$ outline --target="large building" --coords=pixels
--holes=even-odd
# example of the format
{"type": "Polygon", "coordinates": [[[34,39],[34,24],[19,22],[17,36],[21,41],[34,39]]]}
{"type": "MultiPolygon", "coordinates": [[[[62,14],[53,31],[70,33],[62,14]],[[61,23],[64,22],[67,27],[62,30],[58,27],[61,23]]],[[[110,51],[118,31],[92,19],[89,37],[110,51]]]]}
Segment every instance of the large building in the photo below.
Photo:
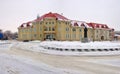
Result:
{"type": "Polygon", "coordinates": [[[57,13],[54,13],[50,12],[46,14],[45,14],[40,17],[36,17],[38,18],[32,21],[26,22],[28,23],[23,23],[22,25],[18,27],[18,40],[23,40],[21,41],[28,40],[42,40],[40,41],[47,40],[51,40],[66,41],[66,40],[71,41],[81,41],[85,38],[86,38],[93,41],[110,40],[112,40],[114,35],[114,29],[109,28],[106,24],[90,23],[89,23],[82,21],[71,20],[65,17],[64,16],[57,13]]]}

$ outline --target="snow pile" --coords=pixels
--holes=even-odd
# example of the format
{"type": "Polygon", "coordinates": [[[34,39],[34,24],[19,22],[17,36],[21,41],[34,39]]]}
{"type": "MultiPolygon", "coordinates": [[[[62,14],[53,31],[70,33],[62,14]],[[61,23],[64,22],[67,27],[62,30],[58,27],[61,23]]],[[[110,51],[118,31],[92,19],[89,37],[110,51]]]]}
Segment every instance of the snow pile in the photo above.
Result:
{"type": "Polygon", "coordinates": [[[108,55],[120,55],[120,51],[97,51],[85,52],[87,51],[83,52],[79,52],[75,50],[76,51],[67,51],[63,50],[63,51],[54,50],[50,49],[51,50],[43,48],[45,47],[49,47],[58,48],[67,49],[65,48],[70,49],[93,49],[91,48],[95,49],[99,49],[100,47],[100,49],[104,48],[102,49],[107,48],[120,48],[120,43],[118,42],[111,42],[107,41],[101,42],[97,42],[83,43],[76,41],[45,41],[41,42],[20,42],[13,46],[17,48],[15,49],[21,49],[26,51],[30,51],[39,52],[51,54],[58,55],[70,55],[85,56],[93,56],[108,55]]]}
{"type": "Polygon", "coordinates": [[[116,42],[117,43],[113,42],[115,43],[109,41],[97,42],[96,42],[82,43],[78,41],[45,41],[41,43],[42,46],[46,46],[47,48],[47,46],[51,47],[64,48],[75,48],[73,49],[77,48],[75,49],[79,48],[83,49],[81,48],[86,49],[88,49],[97,48],[95,49],[100,48],[113,48],[117,47],[115,48],[119,47],[120,49],[120,43],[116,42]]]}

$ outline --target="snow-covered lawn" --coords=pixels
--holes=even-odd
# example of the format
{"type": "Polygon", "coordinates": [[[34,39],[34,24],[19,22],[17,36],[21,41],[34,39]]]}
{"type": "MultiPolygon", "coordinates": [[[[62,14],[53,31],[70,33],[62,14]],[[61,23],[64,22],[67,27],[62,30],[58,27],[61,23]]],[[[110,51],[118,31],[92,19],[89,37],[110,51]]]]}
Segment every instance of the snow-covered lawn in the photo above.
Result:
{"type": "Polygon", "coordinates": [[[104,41],[98,42],[98,41],[96,42],[82,43],[79,41],[39,41],[35,40],[37,41],[24,42],[14,41],[0,41],[0,50],[11,49],[11,48],[20,49],[28,51],[40,52],[45,53],[57,55],[72,55],[83,56],[87,55],[85,56],[93,56],[108,55],[120,55],[120,42],[114,41],[104,41]],[[106,50],[107,51],[98,51],[98,49],[106,50]],[[62,49],[63,49],[62,51],[58,50],[56,50],[57,48],[62,49]],[[109,51],[105,49],[111,49],[112,47],[112,51],[109,51]],[[79,52],[78,50],[80,49],[81,51],[85,51],[83,52],[79,52]],[[116,47],[118,50],[113,51],[116,47]],[[48,47],[54,48],[52,49],[48,49],[48,47]],[[96,51],[91,51],[91,49],[93,49],[96,51]],[[83,50],[85,49],[89,50],[87,51],[83,50]],[[73,52],[72,49],[75,49],[73,52]],[[67,51],[65,50],[66,48],[67,50],[67,51]],[[89,51],[91,52],[88,52],[89,51]]]}
{"type": "MultiPolygon", "coordinates": [[[[45,64],[41,62],[39,62],[39,63],[32,60],[31,59],[18,56],[5,54],[0,54],[0,74],[65,74],[69,73],[74,74],[74,73],[79,74],[77,73],[82,74],[80,72],[67,70],[66,68],[66,70],[64,69],[55,68],[51,66],[45,64]]],[[[82,70],[81,72],[83,73],[82,70]]]]}
{"type": "MultiPolygon", "coordinates": [[[[99,52],[101,51],[91,52],[83,52],[69,51],[65,51],[49,50],[42,47],[50,47],[61,48],[66,49],[64,48],[73,49],[87,49],[96,48],[94,49],[103,48],[120,48],[120,42],[112,42],[106,41],[102,42],[98,42],[82,43],[78,41],[44,41],[34,41],[28,42],[10,41],[0,41],[0,74],[89,74],[92,70],[90,66],[89,65],[89,69],[86,69],[88,68],[83,66],[84,69],[89,71],[84,71],[80,70],[78,71],[69,69],[54,67],[39,61],[39,62],[30,58],[16,55],[7,53],[6,52],[2,52],[3,50],[8,52],[14,50],[21,50],[25,52],[30,51],[32,54],[32,52],[39,53],[44,53],[51,54],[56,56],[57,55],[73,55],[77,56],[76,58],[71,57],[71,59],[75,60],[79,62],[79,58],[78,60],[77,57],[80,56],[93,56],[106,55],[110,56],[112,55],[116,55],[120,56],[120,51],[105,51],[99,52]]],[[[104,59],[88,59],[82,60],[82,61],[87,63],[88,64],[87,62],[89,62],[93,64],[95,63],[97,68],[96,69],[100,66],[100,67],[104,67],[105,64],[105,67],[107,68],[107,64],[109,66],[113,66],[116,68],[113,71],[113,73],[120,70],[116,69],[117,68],[119,68],[120,66],[120,61],[119,56],[118,58],[104,59]],[[100,64],[103,65],[103,66],[98,65],[100,64]]],[[[79,65],[78,65],[78,69],[80,67],[81,69],[81,65],[79,65]]],[[[109,69],[105,69],[108,70],[112,70],[112,69],[109,68],[109,69]]],[[[70,58],[70,57],[68,58],[69,60],[70,58]]],[[[71,61],[71,62],[75,63],[72,61],[71,61]]],[[[15,52],[18,53],[20,52],[15,52]]],[[[45,56],[44,58],[46,58],[45,56]]],[[[67,60],[66,62],[68,62],[67,60]]],[[[93,70],[95,70],[94,68],[93,70]]],[[[74,64],[73,65],[74,67],[74,64]]]]}
{"type": "MultiPolygon", "coordinates": [[[[120,42],[112,42],[108,41],[100,42],[96,42],[82,43],[78,41],[32,41],[30,42],[19,42],[14,45],[14,47],[24,50],[29,51],[39,52],[51,54],[58,55],[73,55],[86,56],[84,55],[88,56],[92,56],[107,55],[120,55],[120,42]],[[79,49],[87,49],[89,50],[94,49],[98,50],[96,49],[111,49],[111,48],[113,49],[118,48],[119,51],[91,51],[89,52],[85,51],[86,52],[81,52],[77,51],[78,48],[79,49]],[[57,48],[66,49],[70,49],[70,50],[69,52],[69,50],[65,51],[66,50],[60,51],[56,50],[56,49],[57,48]],[[55,48],[55,49],[51,50],[53,49],[49,50],[47,49],[48,47],[55,48]],[[71,51],[71,50],[72,49],[77,49],[73,51],[71,51]]],[[[83,51],[85,50],[81,50],[83,51]]]]}
{"type": "Polygon", "coordinates": [[[88,48],[86,49],[95,48],[107,48],[120,47],[120,42],[116,42],[110,41],[112,42],[108,41],[104,41],[98,42],[99,41],[94,42],[82,43],[79,41],[44,41],[40,43],[42,44],[40,45],[52,47],[56,47],[60,48],[58,47],[63,48],[85,48],[83,49],[88,48]]]}

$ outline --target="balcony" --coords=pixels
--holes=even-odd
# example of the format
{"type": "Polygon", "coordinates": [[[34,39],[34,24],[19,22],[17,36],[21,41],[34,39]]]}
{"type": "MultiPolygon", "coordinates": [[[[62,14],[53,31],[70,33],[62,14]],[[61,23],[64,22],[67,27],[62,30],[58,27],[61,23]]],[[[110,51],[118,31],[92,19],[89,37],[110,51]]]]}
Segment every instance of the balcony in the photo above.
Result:
{"type": "Polygon", "coordinates": [[[55,29],[53,28],[45,28],[44,31],[44,33],[55,33],[55,29]]]}
{"type": "Polygon", "coordinates": [[[55,31],[44,31],[44,33],[55,33],[55,31]]]}

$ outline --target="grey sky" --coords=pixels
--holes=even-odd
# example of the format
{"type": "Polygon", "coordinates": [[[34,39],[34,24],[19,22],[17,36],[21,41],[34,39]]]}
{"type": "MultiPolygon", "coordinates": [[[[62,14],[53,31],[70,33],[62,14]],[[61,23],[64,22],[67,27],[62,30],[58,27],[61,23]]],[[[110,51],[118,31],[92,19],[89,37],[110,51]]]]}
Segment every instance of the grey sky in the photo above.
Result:
{"type": "Polygon", "coordinates": [[[89,22],[93,22],[106,24],[110,27],[114,28],[116,30],[120,30],[120,0],[0,0],[0,29],[7,30],[11,30],[13,32],[17,31],[17,29],[22,23],[33,20],[36,18],[37,14],[41,15],[40,16],[46,13],[51,12],[59,13],[59,14],[63,13],[63,15],[70,19],[75,20],[77,20],[89,22]]]}

